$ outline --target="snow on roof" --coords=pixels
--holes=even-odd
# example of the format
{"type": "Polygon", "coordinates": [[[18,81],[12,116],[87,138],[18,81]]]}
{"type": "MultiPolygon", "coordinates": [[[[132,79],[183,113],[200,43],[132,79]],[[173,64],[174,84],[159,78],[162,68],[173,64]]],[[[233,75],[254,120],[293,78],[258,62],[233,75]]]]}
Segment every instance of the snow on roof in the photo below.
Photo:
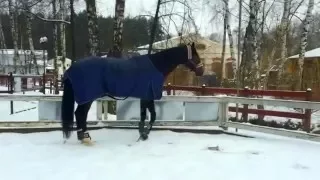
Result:
{"type": "MultiPolygon", "coordinates": [[[[171,41],[182,38],[186,38],[190,40],[191,39],[201,38],[200,35],[189,33],[191,34],[185,34],[180,37],[181,36],[176,36],[169,38],[171,39],[166,39],[159,41],[153,43],[153,45],[157,45],[160,44],[168,42],[166,41],[171,41]]],[[[149,46],[149,44],[146,45],[140,46],[139,45],[138,49],[144,48],[148,48],[149,46]]]]}
{"type": "MultiPolygon", "coordinates": [[[[305,58],[320,57],[320,48],[317,48],[306,52],[305,54],[305,58]]],[[[292,56],[287,59],[292,59],[299,58],[299,54],[292,56]]]]}

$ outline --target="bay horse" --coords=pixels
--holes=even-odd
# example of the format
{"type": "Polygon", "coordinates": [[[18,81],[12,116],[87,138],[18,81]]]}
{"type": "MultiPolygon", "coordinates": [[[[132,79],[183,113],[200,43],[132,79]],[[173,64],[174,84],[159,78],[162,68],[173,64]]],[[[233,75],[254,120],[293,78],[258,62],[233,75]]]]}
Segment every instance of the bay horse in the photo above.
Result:
{"type": "Polygon", "coordinates": [[[140,98],[141,119],[139,125],[139,131],[142,139],[146,139],[148,132],[144,129],[144,125],[146,116],[146,109],[150,110],[151,118],[150,122],[151,128],[156,118],[156,114],[154,104],[154,100],[158,100],[162,98],[163,86],[166,77],[179,65],[183,64],[198,76],[202,76],[204,72],[204,68],[194,44],[195,43],[171,48],[152,54],[136,56],[128,59],[116,58],[109,57],[105,58],[93,56],[87,57],[79,60],[74,63],[65,71],[63,81],[64,89],[62,99],[61,116],[63,137],[69,140],[73,127],[73,120],[74,114],[76,119],[77,135],[78,140],[86,144],[92,143],[91,138],[87,130],[87,116],[93,101],[104,96],[115,97],[131,97],[140,98]],[[75,101],[78,105],[74,113],[74,107],[75,101]]]}

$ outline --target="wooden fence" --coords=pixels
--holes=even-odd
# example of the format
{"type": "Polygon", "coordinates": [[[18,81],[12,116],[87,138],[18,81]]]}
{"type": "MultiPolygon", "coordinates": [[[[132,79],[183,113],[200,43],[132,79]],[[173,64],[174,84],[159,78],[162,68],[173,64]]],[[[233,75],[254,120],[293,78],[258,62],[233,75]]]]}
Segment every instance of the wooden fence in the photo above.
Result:
{"type": "MultiPolygon", "coordinates": [[[[211,95],[211,96],[219,94],[224,94],[230,96],[236,96],[238,91],[239,97],[251,97],[255,96],[257,97],[270,96],[276,99],[285,99],[296,100],[311,101],[312,93],[311,89],[307,89],[306,91],[291,91],[269,90],[251,90],[248,88],[240,89],[240,90],[229,88],[223,88],[207,87],[204,85],[200,87],[192,86],[174,86],[169,83],[164,88],[169,96],[171,95],[173,90],[178,90],[183,91],[194,92],[198,95],[211,95]]],[[[311,116],[312,112],[311,109],[304,109],[302,113],[298,112],[288,112],[278,111],[259,109],[249,109],[249,104],[243,104],[243,108],[238,108],[238,112],[242,113],[242,117],[243,121],[248,122],[248,114],[257,114],[259,119],[263,119],[265,115],[270,116],[301,119],[305,131],[310,131],[311,116]]],[[[236,107],[229,107],[229,112],[236,112],[236,107]]]]}
{"type": "MultiPolygon", "coordinates": [[[[311,89],[304,91],[297,91],[275,90],[253,90],[246,88],[238,90],[231,88],[223,88],[207,87],[204,85],[200,87],[198,86],[174,86],[168,83],[164,88],[168,95],[172,95],[172,91],[178,90],[183,91],[194,92],[198,95],[211,95],[224,94],[230,96],[236,96],[238,92],[240,97],[257,97],[270,96],[276,99],[286,99],[295,100],[312,101],[312,93],[311,89]]],[[[271,116],[280,117],[301,119],[304,127],[310,127],[311,117],[312,111],[309,109],[305,109],[301,112],[288,112],[278,111],[259,109],[249,109],[249,104],[243,104],[243,107],[237,109],[242,115],[243,121],[248,122],[248,114],[257,114],[259,119],[263,119],[265,115],[266,116],[271,116]]],[[[45,83],[50,85],[45,87],[50,90],[49,94],[53,94],[55,89],[54,88],[53,75],[48,75],[48,73],[45,77],[44,75],[35,77],[29,76],[25,76],[22,78],[23,86],[24,88],[26,85],[26,78],[33,78],[34,85],[39,83],[38,89],[43,89],[45,83]]],[[[13,87],[14,75],[10,73],[6,75],[0,75],[0,81],[6,83],[8,90],[4,90],[0,91],[0,93],[6,93],[13,94],[13,87]]],[[[229,107],[229,112],[236,112],[236,107],[229,107]]],[[[59,90],[62,90],[62,86],[63,85],[59,86],[59,90]]]]}
{"type": "MultiPolygon", "coordinates": [[[[48,93],[53,94],[54,92],[54,77],[52,74],[40,75],[15,75],[11,73],[7,74],[0,74],[0,85],[8,87],[8,89],[6,90],[0,90],[0,93],[9,93],[9,94],[13,93],[14,89],[14,78],[17,77],[21,77],[22,86],[21,88],[23,92],[25,91],[29,91],[40,90],[44,93],[43,89],[45,88],[50,90],[50,92],[48,93]],[[28,88],[28,79],[32,78],[32,84],[33,82],[32,88],[28,88]],[[48,85],[49,83],[49,87],[48,85]]],[[[61,80],[56,79],[57,82],[56,83],[60,84],[61,80]]],[[[60,91],[62,89],[60,85],[59,88],[60,91]]]]}

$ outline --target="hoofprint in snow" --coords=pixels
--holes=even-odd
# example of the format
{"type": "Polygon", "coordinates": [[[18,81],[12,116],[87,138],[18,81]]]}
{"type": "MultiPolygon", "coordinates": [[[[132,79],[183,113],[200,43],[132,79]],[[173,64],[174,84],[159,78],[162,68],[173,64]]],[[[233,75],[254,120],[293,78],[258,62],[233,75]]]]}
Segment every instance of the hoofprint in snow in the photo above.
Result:
{"type": "Polygon", "coordinates": [[[305,179],[309,180],[318,178],[318,163],[320,159],[320,143],[292,139],[256,133],[256,138],[249,138],[227,135],[214,135],[183,133],[175,133],[168,131],[153,131],[152,140],[136,143],[136,130],[120,130],[104,129],[91,131],[92,137],[99,142],[93,147],[80,146],[74,135],[67,144],[63,144],[60,131],[53,132],[24,134],[6,133],[0,134],[0,172],[2,180],[68,180],[72,179],[83,180],[103,180],[107,179],[118,180],[138,179],[143,180],[194,180],[198,179],[205,180],[237,180],[282,180],[286,179],[295,180],[305,179]]]}

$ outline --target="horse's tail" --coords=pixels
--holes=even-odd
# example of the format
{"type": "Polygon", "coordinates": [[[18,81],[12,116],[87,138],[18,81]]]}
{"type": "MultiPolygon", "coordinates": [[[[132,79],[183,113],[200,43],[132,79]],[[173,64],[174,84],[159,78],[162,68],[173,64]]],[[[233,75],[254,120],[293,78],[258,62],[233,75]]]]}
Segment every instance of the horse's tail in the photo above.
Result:
{"type": "Polygon", "coordinates": [[[62,126],[63,136],[68,139],[70,137],[72,129],[73,129],[74,115],[74,104],[75,102],[74,97],[74,93],[71,82],[70,81],[67,77],[63,82],[63,87],[64,87],[62,99],[61,112],[62,126]]]}

